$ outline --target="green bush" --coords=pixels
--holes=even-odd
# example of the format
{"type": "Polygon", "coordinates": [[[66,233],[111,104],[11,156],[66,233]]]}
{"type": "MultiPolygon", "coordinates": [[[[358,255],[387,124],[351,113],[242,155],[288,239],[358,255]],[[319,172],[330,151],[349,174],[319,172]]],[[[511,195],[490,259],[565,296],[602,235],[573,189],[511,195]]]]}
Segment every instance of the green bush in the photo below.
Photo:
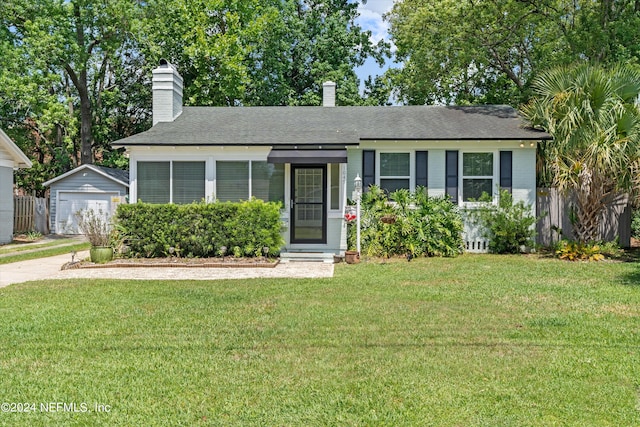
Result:
{"type": "Polygon", "coordinates": [[[560,259],[570,261],[599,261],[605,259],[605,256],[603,252],[603,248],[597,243],[582,243],[574,241],[563,240],[559,242],[558,247],[555,251],[556,256],[560,259]]]}
{"type": "Polygon", "coordinates": [[[640,209],[636,209],[633,213],[631,228],[632,237],[637,238],[635,239],[640,239],[640,209]]]}
{"type": "Polygon", "coordinates": [[[531,205],[527,205],[522,201],[514,204],[512,195],[506,190],[500,190],[498,206],[490,203],[490,197],[486,193],[477,201],[482,202],[476,207],[467,209],[465,212],[471,223],[481,228],[482,236],[489,241],[488,248],[490,252],[499,254],[510,253],[519,253],[522,247],[532,247],[534,243],[535,231],[534,225],[538,219],[532,213],[531,205]]]}
{"type": "Polygon", "coordinates": [[[168,256],[201,257],[219,256],[223,254],[238,256],[256,256],[263,255],[263,247],[269,247],[268,255],[276,256],[284,243],[280,233],[281,225],[279,204],[253,200],[237,203],[230,202],[198,203],[183,205],[169,204],[163,205],[139,203],[119,206],[116,216],[116,227],[128,249],[128,255],[136,257],[164,257],[168,256]]]}
{"type": "MultiPolygon", "coordinates": [[[[406,190],[398,190],[389,196],[377,186],[372,186],[369,191],[362,195],[361,218],[361,252],[369,256],[390,256],[394,255],[425,256],[455,256],[463,252],[462,231],[463,227],[462,220],[456,206],[446,197],[429,197],[425,188],[418,188],[414,194],[406,190]]],[[[351,248],[356,247],[356,230],[355,221],[349,228],[348,241],[351,248]]]]}

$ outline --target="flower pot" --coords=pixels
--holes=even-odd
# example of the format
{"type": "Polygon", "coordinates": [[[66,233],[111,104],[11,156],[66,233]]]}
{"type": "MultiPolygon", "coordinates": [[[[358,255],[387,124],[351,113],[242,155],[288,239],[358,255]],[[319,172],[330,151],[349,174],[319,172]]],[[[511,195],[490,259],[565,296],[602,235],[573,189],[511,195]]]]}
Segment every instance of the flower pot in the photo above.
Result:
{"type": "Polygon", "coordinates": [[[382,222],[386,224],[392,224],[396,222],[396,216],[394,215],[389,214],[385,215],[380,218],[381,222],[382,222]]]}
{"type": "Polygon", "coordinates": [[[113,249],[110,247],[91,247],[90,252],[90,256],[91,262],[97,263],[99,264],[108,262],[113,259],[113,249]]]}
{"type": "Polygon", "coordinates": [[[360,262],[360,257],[358,252],[356,251],[346,251],[345,254],[345,259],[346,263],[351,264],[355,264],[360,262]]]}

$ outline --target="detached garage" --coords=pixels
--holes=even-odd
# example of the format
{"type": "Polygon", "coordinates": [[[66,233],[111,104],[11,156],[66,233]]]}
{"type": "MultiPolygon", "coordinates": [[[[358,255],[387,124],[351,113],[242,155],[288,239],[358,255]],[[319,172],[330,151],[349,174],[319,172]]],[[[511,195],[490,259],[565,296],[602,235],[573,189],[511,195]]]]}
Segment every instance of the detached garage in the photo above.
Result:
{"type": "Polygon", "coordinates": [[[51,232],[55,234],[80,234],[77,225],[76,213],[81,210],[91,209],[108,217],[114,214],[118,204],[125,202],[129,186],[129,173],[126,171],[88,164],[85,164],[43,184],[50,187],[50,220],[51,232]]]}

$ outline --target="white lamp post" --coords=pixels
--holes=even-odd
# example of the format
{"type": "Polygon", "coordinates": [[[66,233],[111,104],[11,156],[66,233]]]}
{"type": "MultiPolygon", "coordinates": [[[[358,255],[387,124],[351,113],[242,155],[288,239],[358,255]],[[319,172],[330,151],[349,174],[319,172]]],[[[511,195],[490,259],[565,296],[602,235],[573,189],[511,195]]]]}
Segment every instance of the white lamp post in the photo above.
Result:
{"type": "Polygon", "coordinates": [[[360,230],[361,226],[360,211],[360,206],[362,191],[362,180],[358,173],[354,181],[354,188],[353,197],[356,201],[356,222],[357,226],[356,237],[356,249],[359,256],[361,251],[360,242],[360,230]]]}

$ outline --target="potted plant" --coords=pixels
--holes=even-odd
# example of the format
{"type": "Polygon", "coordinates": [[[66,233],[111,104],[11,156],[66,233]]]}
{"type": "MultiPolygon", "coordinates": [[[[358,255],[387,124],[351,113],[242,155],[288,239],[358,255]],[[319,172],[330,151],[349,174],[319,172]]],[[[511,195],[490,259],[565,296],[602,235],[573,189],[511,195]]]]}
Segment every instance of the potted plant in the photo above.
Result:
{"type": "Polygon", "coordinates": [[[95,263],[104,263],[113,260],[113,249],[111,245],[111,225],[104,212],[100,209],[97,212],[91,209],[83,209],[76,213],[79,229],[87,238],[91,245],[90,253],[91,261],[95,263]]]}
{"type": "Polygon", "coordinates": [[[345,262],[349,264],[355,264],[360,262],[360,257],[359,253],[355,250],[348,250],[346,251],[345,252],[345,262]]]}

